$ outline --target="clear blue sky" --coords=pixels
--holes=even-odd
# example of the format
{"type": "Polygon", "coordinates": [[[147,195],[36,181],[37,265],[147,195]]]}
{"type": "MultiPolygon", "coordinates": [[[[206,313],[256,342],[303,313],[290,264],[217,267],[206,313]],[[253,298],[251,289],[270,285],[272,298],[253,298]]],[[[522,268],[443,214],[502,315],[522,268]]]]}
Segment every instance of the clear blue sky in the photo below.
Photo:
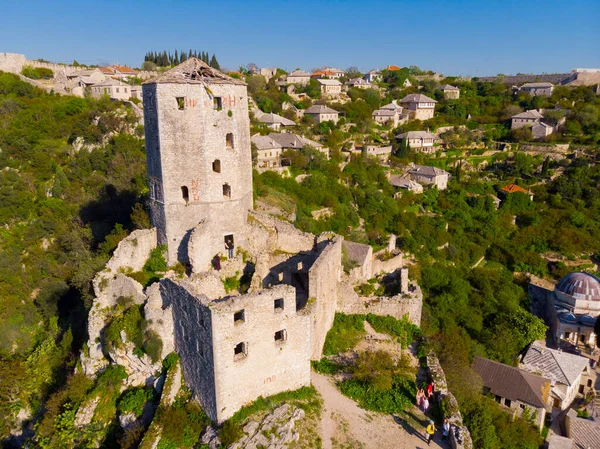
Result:
{"type": "Polygon", "coordinates": [[[486,75],[518,73],[564,72],[576,67],[600,67],[600,12],[598,0],[521,0],[389,1],[367,0],[327,1],[199,0],[161,1],[103,0],[0,0],[0,52],[24,53],[30,59],[42,58],[57,62],[118,63],[139,67],[147,50],[184,49],[194,48],[216,54],[222,66],[233,69],[251,62],[263,67],[302,68],[307,70],[324,65],[346,68],[352,66],[367,70],[393,64],[401,66],[415,65],[447,74],[486,75]]]}

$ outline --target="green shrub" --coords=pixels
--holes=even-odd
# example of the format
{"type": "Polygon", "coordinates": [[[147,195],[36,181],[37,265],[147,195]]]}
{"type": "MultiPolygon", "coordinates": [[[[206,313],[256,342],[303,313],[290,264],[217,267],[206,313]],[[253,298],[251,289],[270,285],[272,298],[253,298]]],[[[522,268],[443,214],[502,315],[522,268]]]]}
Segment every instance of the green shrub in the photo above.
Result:
{"type": "Polygon", "coordinates": [[[153,249],[150,255],[143,268],[143,271],[151,273],[165,272],[168,266],[166,260],[164,256],[164,252],[166,251],[166,245],[163,244],[153,249]]]}
{"type": "Polygon", "coordinates": [[[372,296],[375,291],[374,285],[370,283],[364,283],[359,285],[354,288],[357,293],[361,296],[372,296]]]}
{"type": "Polygon", "coordinates": [[[243,437],[244,433],[243,434],[242,426],[236,422],[229,420],[222,425],[219,431],[219,437],[222,444],[226,447],[234,443],[243,437]]]}
{"type": "Polygon", "coordinates": [[[21,71],[21,74],[31,79],[35,79],[35,80],[47,78],[53,78],[54,73],[51,69],[45,68],[41,68],[29,66],[24,66],[21,71]]]}
{"type": "Polygon", "coordinates": [[[136,388],[125,391],[119,400],[117,408],[120,413],[133,412],[137,418],[142,415],[145,404],[153,397],[152,389],[136,388]]]}
{"type": "Polygon", "coordinates": [[[313,369],[317,372],[324,374],[334,374],[342,370],[343,370],[343,366],[335,363],[326,358],[322,358],[321,360],[317,361],[311,361],[311,365],[313,369]]]}
{"type": "Polygon", "coordinates": [[[324,355],[332,355],[347,351],[351,349],[362,339],[365,334],[364,323],[365,315],[348,315],[341,313],[336,313],[333,324],[326,337],[323,352],[324,355]]]}
{"type": "Polygon", "coordinates": [[[388,334],[392,336],[397,337],[402,346],[405,348],[412,343],[415,337],[420,335],[420,329],[409,321],[407,317],[405,316],[400,320],[390,316],[382,316],[371,314],[367,314],[366,321],[373,327],[375,331],[388,334]]]}
{"type": "Polygon", "coordinates": [[[385,391],[380,390],[366,382],[355,379],[346,380],[340,383],[339,386],[342,393],[354,400],[363,408],[369,410],[386,413],[398,413],[411,407],[415,400],[414,393],[416,386],[414,382],[400,376],[395,376],[392,380],[392,385],[390,389],[385,391]]]}
{"type": "Polygon", "coordinates": [[[166,356],[162,363],[163,368],[164,372],[169,370],[179,361],[179,357],[177,353],[173,352],[172,352],[166,356]]]}

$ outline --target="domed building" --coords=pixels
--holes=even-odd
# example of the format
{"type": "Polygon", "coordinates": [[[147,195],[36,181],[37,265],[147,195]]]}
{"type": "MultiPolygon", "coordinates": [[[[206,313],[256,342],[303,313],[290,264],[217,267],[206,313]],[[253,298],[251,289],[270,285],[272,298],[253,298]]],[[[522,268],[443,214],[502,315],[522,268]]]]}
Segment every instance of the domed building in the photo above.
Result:
{"type": "Polygon", "coordinates": [[[552,307],[549,311],[549,322],[552,333],[557,342],[562,339],[567,340],[575,344],[586,344],[596,347],[596,336],[594,332],[594,326],[597,318],[600,314],[600,279],[588,273],[574,272],[563,277],[556,285],[552,297],[552,307]]]}

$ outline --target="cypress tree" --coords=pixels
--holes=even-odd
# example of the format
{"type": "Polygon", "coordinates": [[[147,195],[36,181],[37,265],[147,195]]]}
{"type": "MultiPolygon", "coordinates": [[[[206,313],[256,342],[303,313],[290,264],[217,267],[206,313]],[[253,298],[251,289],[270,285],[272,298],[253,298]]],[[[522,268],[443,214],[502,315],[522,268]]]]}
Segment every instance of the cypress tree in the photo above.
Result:
{"type": "Polygon", "coordinates": [[[220,66],[217,60],[215,55],[213,54],[209,65],[213,68],[219,70],[220,70],[220,66]]]}

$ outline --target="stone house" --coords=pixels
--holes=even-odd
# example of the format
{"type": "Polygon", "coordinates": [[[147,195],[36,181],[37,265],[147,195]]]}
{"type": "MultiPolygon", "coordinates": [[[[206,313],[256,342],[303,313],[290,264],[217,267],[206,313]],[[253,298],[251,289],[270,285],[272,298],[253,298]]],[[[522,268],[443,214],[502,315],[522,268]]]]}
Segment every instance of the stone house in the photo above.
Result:
{"type": "Polygon", "coordinates": [[[132,97],[131,86],[119,80],[109,78],[104,81],[91,86],[91,93],[92,97],[97,98],[107,95],[112,99],[117,100],[127,100],[132,97]]]}
{"type": "Polygon", "coordinates": [[[585,449],[600,448],[600,402],[596,399],[591,405],[592,410],[589,418],[582,418],[577,416],[577,412],[573,409],[569,410],[565,418],[565,428],[566,436],[571,443],[571,446],[564,446],[557,449],[562,449],[566,447],[570,449],[585,449]]]}
{"type": "Polygon", "coordinates": [[[373,248],[369,245],[344,240],[342,252],[344,264],[346,267],[350,266],[349,275],[351,279],[361,281],[366,281],[372,278],[373,272],[373,248]]]}
{"type": "Polygon", "coordinates": [[[130,90],[131,92],[131,98],[135,98],[141,100],[143,100],[143,94],[142,87],[137,85],[132,85],[130,90]]]}
{"type": "Polygon", "coordinates": [[[318,123],[326,121],[332,121],[335,123],[337,123],[339,116],[338,112],[324,105],[314,105],[305,110],[305,114],[311,116],[318,123]]]}
{"type": "Polygon", "coordinates": [[[262,75],[265,79],[268,83],[270,79],[275,76],[277,72],[277,68],[261,68],[260,71],[260,75],[262,75]]]}
{"type": "Polygon", "coordinates": [[[523,91],[528,93],[532,96],[539,96],[537,95],[545,96],[549,96],[553,93],[554,86],[552,83],[546,82],[535,82],[531,83],[526,83],[522,85],[519,89],[519,91],[523,91]]]}
{"type": "Polygon", "coordinates": [[[535,110],[529,110],[515,115],[511,117],[511,129],[519,129],[525,127],[529,127],[541,122],[544,117],[539,111],[534,109],[535,110]]]}
{"type": "Polygon", "coordinates": [[[376,70],[371,70],[367,73],[363,77],[364,80],[370,83],[373,83],[380,80],[382,76],[380,72],[376,70]]]}
{"type": "Polygon", "coordinates": [[[287,76],[286,82],[289,84],[296,84],[305,85],[309,83],[310,79],[310,74],[302,70],[298,69],[293,71],[289,74],[287,76]]]}
{"type": "Polygon", "coordinates": [[[90,88],[92,85],[100,83],[106,80],[106,75],[96,67],[96,69],[84,70],[67,74],[66,75],[68,83],[70,82],[70,87],[80,86],[84,88],[90,88]]]}
{"type": "Polygon", "coordinates": [[[405,140],[410,148],[417,151],[422,152],[427,154],[435,152],[435,147],[434,145],[437,139],[437,136],[433,134],[426,131],[410,131],[396,136],[397,139],[405,140]]]}
{"type": "Polygon", "coordinates": [[[591,380],[589,376],[589,370],[591,370],[588,359],[584,357],[545,347],[541,345],[534,343],[528,350],[523,357],[519,366],[523,370],[546,377],[551,381],[550,397],[552,402],[552,407],[562,410],[566,410],[572,403],[578,393],[584,393],[586,390],[587,381],[591,380]]]}
{"type": "Polygon", "coordinates": [[[279,115],[272,113],[258,113],[254,116],[259,122],[264,123],[271,129],[278,131],[282,128],[295,126],[296,124],[295,122],[279,115]]]}
{"type": "Polygon", "coordinates": [[[278,169],[282,167],[283,163],[281,155],[283,148],[279,143],[269,136],[262,136],[258,135],[252,137],[251,141],[255,145],[257,152],[256,168],[260,171],[268,169],[278,169]]]}
{"type": "Polygon", "coordinates": [[[373,120],[380,124],[385,125],[389,123],[395,128],[400,124],[406,121],[408,116],[403,115],[403,107],[397,104],[396,100],[393,100],[392,102],[372,112],[372,116],[373,120]]]}
{"type": "Polygon", "coordinates": [[[318,81],[320,85],[322,94],[327,97],[336,98],[340,96],[342,88],[342,83],[336,79],[321,79],[321,77],[318,81]]]}
{"type": "Polygon", "coordinates": [[[392,153],[392,145],[386,146],[381,146],[370,144],[365,144],[362,149],[363,154],[369,156],[374,157],[382,161],[387,161],[392,153]]]}
{"type": "Polygon", "coordinates": [[[126,79],[129,77],[135,77],[139,75],[139,72],[127,66],[115,65],[111,65],[113,66],[109,66],[109,69],[113,70],[114,74],[111,76],[113,76],[119,79],[126,79]]]}
{"type": "Polygon", "coordinates": [[[436,186],[440,190],[446,190],[450,174],[447,172],[434,166],[415,165],[409,169],[407,173],[411,180],[423,184],[436,186]]]}
{"type": "Polygon", "coordinates": [[[433,118],[436,101],[423,94],[409,94],[400,100],[400,104],[407,110],[411,119],[426,120],[433,118]]]}
{"type": "Polygon", "coordinates": [[[348,81],[348,86],[351,88],[365,89],[370,88],[372,87],[371,83],[367,81],[363,78],[355,78],[348,81]]]}
{"type": "Polygon", "coordinates": [[[397,189],[404,189],[418,194],[423,192],[424,190],[422,185],[414,181],[409,177],[402,175],[390,175],[388,180],[392,186],[393,186],[397,189]]]}
{"type": "Polygon", "coordinates": [[[330,74],[331,77],[335,79],[339,79],[345,75],[344,71],[340,69],[332,67],[326,67],[322,70],[330,74]]]}
{"type": "Polygon", "coordinates": [[[446,99],[458,99],[460,96],[460,89],[454,86],[447,84],[440,86],[440,91],[441,89],[446,99]]]}
{"type": "Polygon", "coordinates": [[[550,388],[550,379],[507,365],[480,357],[474,357],[473,368],[481,377],[483,381],[483,394],[492,394],[497,402],[515,416],[522,417],[527,409],[530,417],[534,417],[536,426],[541,430],[545,418],[550,388]]]}
{"type": "Polygon", "coordinates": [[[555,127],[554,127],[543,122],[541,122],[534,124],[531,128],[532,134],[535,139],[538,139],[546,137],[550,135],[555,131],[555,127]]]}

